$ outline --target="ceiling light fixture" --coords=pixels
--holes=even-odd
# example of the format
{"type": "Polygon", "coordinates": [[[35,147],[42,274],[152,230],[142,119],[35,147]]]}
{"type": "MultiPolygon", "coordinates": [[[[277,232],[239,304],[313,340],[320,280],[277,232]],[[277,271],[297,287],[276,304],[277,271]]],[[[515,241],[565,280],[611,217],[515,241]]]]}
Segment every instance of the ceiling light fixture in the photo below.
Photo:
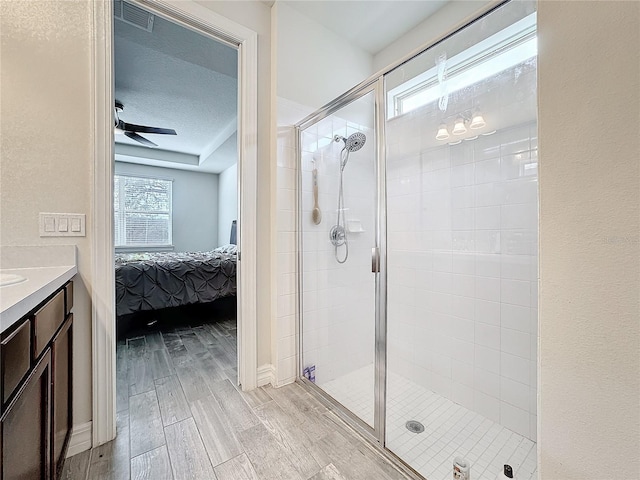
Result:
{"type": "Polygon", "coordinates": [[[437,132],[437,134],[435,138],[438,140],[445,140],[449,138],[449,133],[446,124],[442,123],[439,128],[437,132]]]}
{"type": "Polygon", "coordinates": [[[458,117],[455,122],[452,132],[455,135],[460,135],[465,134],[467,130],[464,119],[462,117],[458,117]]]}

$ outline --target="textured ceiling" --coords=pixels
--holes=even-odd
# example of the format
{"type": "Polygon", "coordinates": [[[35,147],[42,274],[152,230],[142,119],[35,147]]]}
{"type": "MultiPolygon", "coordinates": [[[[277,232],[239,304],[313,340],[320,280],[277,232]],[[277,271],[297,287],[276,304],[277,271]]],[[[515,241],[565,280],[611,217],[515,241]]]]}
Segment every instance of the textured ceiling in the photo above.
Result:
{"type": "Polygon", "coordinates": [[[141,134],[157,144],[158,148],[147,148],[121,134],[115,136],[116,143],[145,148],[151,158],[157,150],[190,154],[199,157],[199,170],[218,173],[237,161],[237,156],[234,139],[237,127],[237,50],[155,16],[152,33],[125,23],[118,19],[114,20],[115,76],[115,98],[124,104],[124,111],[119,114],[121,120],[130,123],[176,129],[177,136],[148,134],[141,134]]]}
{"type": "Polygon", "coordinates": [[[301,0],[287,0],[283,2],[340,35],[370,54],[374,55],[430,16],[444,5],[449,0],[419,0],[415,1],[401,0],[366,1],[358,0],[337,0],[333,1],[301,0]]]}

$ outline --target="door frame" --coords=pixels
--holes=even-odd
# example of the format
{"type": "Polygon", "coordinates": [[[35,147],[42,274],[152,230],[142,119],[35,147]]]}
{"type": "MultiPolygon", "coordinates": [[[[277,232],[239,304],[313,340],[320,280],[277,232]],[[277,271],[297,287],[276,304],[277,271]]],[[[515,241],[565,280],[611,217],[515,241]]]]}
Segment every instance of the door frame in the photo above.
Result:
{"type": "MultiPolygon", "coordinates": [[[[93,137],[93,160],[91,238],[92,253],[91,258],[92,344],[92,446],[96,447],[116,437],[116,362],[115,292],[113,217],[114,134],[113,129],[114,74],[113,69],[113,4],[109,1],[95,1],[91,3],[93,11],[93,32],[91,54],[91,117],[93,137]]],[[[210,10],[192,0],[127,0],[183,26],[237,47],[238,51],[238,193],[239,218],[237,278],[238,290],[238,379],[244,391],[257,387],[257,291],[256,285],[257,245],[256,227],[257,219],[257,33],[210,10]]]]}

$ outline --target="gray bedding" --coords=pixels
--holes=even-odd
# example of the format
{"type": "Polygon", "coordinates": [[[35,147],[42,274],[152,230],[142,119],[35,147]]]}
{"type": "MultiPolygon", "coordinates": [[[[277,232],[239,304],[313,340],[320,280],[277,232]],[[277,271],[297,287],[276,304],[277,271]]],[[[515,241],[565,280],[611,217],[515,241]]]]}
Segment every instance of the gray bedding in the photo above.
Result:
{"type": "Polygon", "coordinates": [[[192,252],[178,253],[172,252],[116,254],[115,265],[116,291],[116,314],[119,316],[145,310],[151,310],[213,301],[219,298],[236,295],[236,245],[227,245],[208,252],[192,252]]]}

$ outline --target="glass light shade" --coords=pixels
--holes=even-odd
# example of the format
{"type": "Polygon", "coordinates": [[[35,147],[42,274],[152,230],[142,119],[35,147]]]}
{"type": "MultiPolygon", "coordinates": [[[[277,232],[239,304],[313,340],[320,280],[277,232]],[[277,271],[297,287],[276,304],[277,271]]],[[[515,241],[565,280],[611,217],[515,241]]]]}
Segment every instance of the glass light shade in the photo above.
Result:
{"type": "Polygon", "coordinates": [[[462,118],[458,118],[455,123],[452,132],[455,135],[460,135],[465,134],[467,130],[464,124],[464,120],[462,118]]]}
{"type": "Polygon", "coordinates": [[[472,129],[479,129],[485,126],[487,124],[486,123],[481,113],[476,113],[473,117],[469,127],[472,129]]]}
{"type": "Polygon", "coordinates": [[[441,124],[438,130],[436,137],[437,140],[445,140],[449,138],[449,133],[445,124],[441,124]]]}

